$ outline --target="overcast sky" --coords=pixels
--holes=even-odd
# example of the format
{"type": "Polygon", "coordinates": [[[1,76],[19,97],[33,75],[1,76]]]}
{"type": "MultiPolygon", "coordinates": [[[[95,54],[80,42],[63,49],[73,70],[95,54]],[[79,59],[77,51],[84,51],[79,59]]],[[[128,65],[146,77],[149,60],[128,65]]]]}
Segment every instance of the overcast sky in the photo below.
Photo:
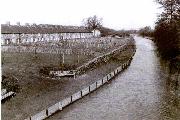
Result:
{"type": "Polygon", "coordinates": [[[116,29],[128,29],[135,28],[133,29],[139,28],[145,26],[149,26],[153,27],[159,12],[159,6],[152,0],[0,0],[0,23],[5,23],[9,20],[11,24],[16,24],[19,20],[22,24],[26,23],[47,24],[73,25],[82,25],[82,19],[91,16],[96,15],[99,17],[103,18],[103,24],[104,26],[116,29]]]}

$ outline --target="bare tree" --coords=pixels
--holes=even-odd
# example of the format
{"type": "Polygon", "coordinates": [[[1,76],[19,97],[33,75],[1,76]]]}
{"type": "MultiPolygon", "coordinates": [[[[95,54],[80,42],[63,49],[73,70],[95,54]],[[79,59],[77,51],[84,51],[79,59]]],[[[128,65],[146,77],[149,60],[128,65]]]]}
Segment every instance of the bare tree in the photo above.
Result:
{"type": "Polygon", "coordinates": [[[172,23],[174,21],[179,21],[180,17],[180,1],[178,0],[156,0],[158,4],[159,3],[160,4],[164,11],[162,12],[159,19],[160,19],[159,22],[164,21],[168,23],[172,23]]]}
{"type": "Polygon", "coordinates": [[[99,29],[102,27],[102,18],[98,18],[95,14],[93,17],[89,17],[85,19],[83,19],[83,23],[85,27],[86,26],[88,29],[92,30],[99,29]]]}

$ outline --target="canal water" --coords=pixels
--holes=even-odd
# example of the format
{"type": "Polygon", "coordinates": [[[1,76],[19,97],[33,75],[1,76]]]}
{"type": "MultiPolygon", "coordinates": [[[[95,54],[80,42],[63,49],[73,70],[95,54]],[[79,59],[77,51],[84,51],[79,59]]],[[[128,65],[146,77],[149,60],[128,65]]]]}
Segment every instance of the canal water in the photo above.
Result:
{"type": "Polygon", "coordinates": [[[132,61],[131,65],[108,84],[105,85],[96,91],[88,95],[74,103],[69,106],[62,111],[55,114],[51,117],[47,119],[52,120],[180,120],[180,106],[177,93],[170,89],[169,90],[168,80],[169,78],[167,73],[165,72],[164,67],[161,63],[159,58],[157,57],[155,44],[150,40],[141,37],[135,36],[136,45],[137,49],[136,53],[132,61]]]}

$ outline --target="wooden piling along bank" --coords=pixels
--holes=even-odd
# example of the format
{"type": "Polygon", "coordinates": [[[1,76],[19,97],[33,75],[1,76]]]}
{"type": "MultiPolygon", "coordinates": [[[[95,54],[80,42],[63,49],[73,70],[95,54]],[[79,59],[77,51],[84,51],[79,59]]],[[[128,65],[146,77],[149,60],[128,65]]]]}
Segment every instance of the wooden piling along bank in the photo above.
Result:
{"type": "Polygon", "coordinates": [[[117,75],[122,71],[127,68],[130,64],[136,51],[135,49],[132,56],[127,62],[126,60],[126,62],[122,64],[117,68],[113,71],[108,74],[104,77],[102,79],[98,80],[92,84],[85,88],[64,99],[51,106],[46,109],[45,109],[34,115],[29,117],[26,119],[24,120],[41,120],[47,118],[57,112],[62,110],[67,106],[71,104],[79,99],[80,99],[85,96],[89,94],[95,90],[99,88],[103,85],[105,84],[117,75]]]}

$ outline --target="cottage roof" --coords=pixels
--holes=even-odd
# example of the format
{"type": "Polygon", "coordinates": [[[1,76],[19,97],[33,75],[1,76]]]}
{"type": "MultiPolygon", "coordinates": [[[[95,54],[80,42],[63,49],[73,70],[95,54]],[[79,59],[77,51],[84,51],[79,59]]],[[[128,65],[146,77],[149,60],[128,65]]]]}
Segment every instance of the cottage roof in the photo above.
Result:
{"type": "Polygon", "coordinates": [[[84,27],[73,26],[69,26],[53,25],[45,24],[35,25],[37,24],[29,25],[12,25],[2,24],[1,27],[1,33],[4,34],[23,34],[21,33],[28,34],[37,34],[39,33],[44,34],[48,33],[46,34],[57,33],[90,33],[92,32],[84,27]]]}

